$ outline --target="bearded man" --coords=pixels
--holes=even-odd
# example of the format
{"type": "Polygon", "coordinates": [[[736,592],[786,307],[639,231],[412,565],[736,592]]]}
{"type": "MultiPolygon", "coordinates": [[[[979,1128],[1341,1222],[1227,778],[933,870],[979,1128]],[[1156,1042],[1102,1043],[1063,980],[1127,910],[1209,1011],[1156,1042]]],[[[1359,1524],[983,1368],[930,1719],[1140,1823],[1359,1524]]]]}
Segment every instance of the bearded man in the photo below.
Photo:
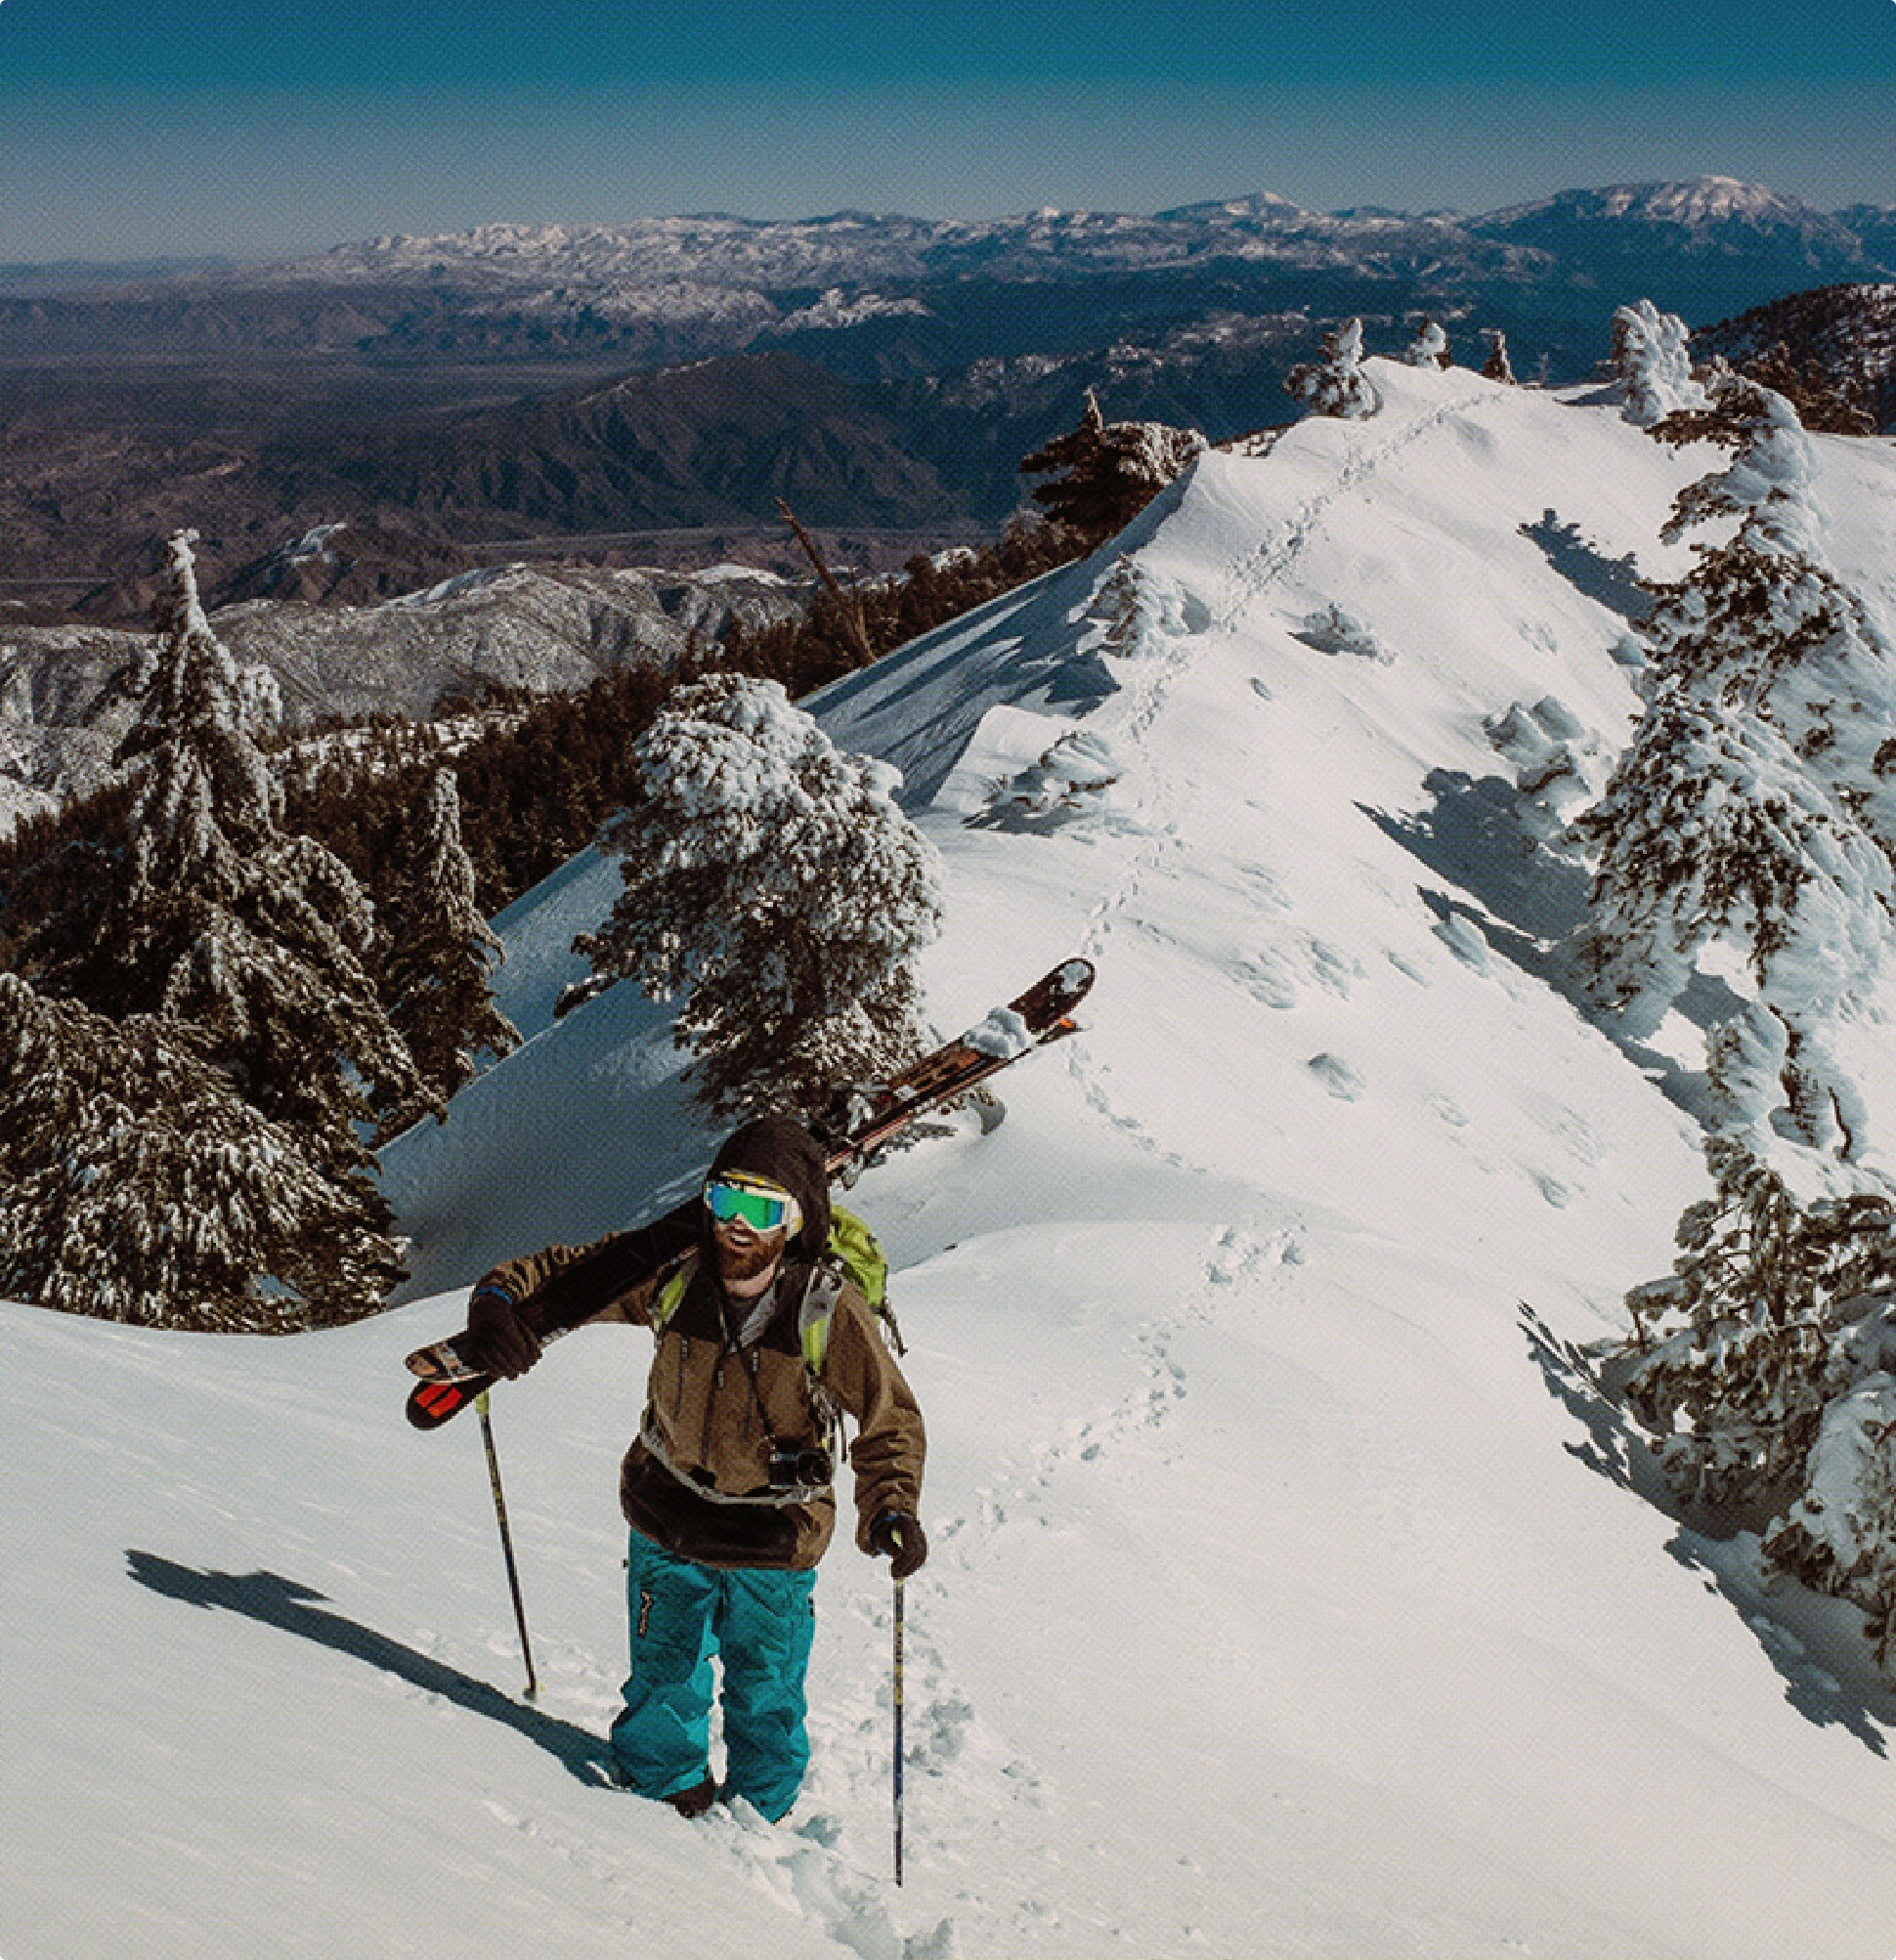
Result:
{"type": "Polygon", "coordinates": [[[919,1408],[859,1290],[826,1255],[831,1217],[823,1149],[803,1127],[769,1116],[742,1126],[717,1152],[691,1225],[670,1219],[578,1248],[554,1247],[495,1268],[473,1290],[467,1325],[473,1356],[488,1372],[516,1377],[539,1359],[542,1330],[596,1321],[647,1326],[656,1337],[640,1428],[622,1464],[620,1501],[630,1531],[627,1588],[631,1665],[610,1739],[614,1776],[627,1788],[696,1817],[720,1799],[742,1799],[774,1821],[792,1809],[808,1764],[805,1681],[812,1640],[814,1573],[836,1527],[835,1454],[844,1415],[857,1427],[849,1451],[860,1550],[890,1557],[894,1576],[906,1579],[927,1555],[918,1513],[926,1439],[919,1408]],[[711,1770],[709,1742],[715,1654],[721,1659],[725,1768],[721,1787],[711,1770]]]}

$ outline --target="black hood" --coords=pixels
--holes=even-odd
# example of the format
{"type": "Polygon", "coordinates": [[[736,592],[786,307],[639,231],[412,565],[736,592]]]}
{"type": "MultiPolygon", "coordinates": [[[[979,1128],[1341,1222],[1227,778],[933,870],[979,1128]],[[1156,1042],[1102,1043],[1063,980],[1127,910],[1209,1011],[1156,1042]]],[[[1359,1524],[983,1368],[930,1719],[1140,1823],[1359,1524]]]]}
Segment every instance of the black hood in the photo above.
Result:
{"type": "Polygon", "coordinates": [[[773,1114],[746,1123],[725,1141],[712,1161],[711,1175],[739,1171],[769,1179],[794,1194],[802,1213],[802,1225],[788,1249],[789,1258],[811,1263],[822,1254],[828,1239],[830,1224],[829,1181],[825,1170],[825,1152],[808,1130],[791,1118],[773,1114]]]}

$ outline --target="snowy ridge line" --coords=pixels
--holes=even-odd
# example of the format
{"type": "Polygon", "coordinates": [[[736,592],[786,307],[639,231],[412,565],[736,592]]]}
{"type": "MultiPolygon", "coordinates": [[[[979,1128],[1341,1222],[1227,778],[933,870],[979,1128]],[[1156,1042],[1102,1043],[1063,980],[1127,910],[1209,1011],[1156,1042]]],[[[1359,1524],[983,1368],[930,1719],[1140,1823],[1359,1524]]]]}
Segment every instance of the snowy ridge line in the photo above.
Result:
{"type": "MultiPolygon", "coordinates": [[[[1224,630],[1232,630],[1266,588],[1286,576],[1308,545],[1316,523],[1329,508],[1371,477],[1376,471],[1441,426],[1488,405],[1479,398],[1471,397],[1446,403],[1425,414],[1411,418],[1400,430],[1379,443],[1350,451],[1331,482],[1294,510],[1280,531],[1252,552],[1231,562],[1225,578],[1232,593],[1216,621],[1224,630]]],[[[1379,416],[1364,418],[1372,424],[1379,416]]]]}
{"type": "MultiPolygon", "coordinates": [[[[1255,551],[1232,558],[1218,576],[1228,598],[1209,624],[1178,633],[1164,631],[1165,659],[1140,660],[1125,717],[1126,749],[1142,757],[1147,754],[1146,735],[1161,721],[1170,695],[1201,661],[1219,634],[1232,634],[1263,593],[1289,575],[1310,543],[1324,512],[1436,429],[1487,404],[1479,398],[1457,399],[1414,417],[1385,440],[1354,449],[1325,488],[1300,504],[1276,533],[1255,551]]],[[[1187,848],[1185,832],[1204,798],[1198,779],[1191,772],[1161,787],[1148,766],[1149,789],[1141,804],[1165,809],[1168,820],[1149,832],[1149,841],[1134,853],[1119,885],[1092,907],[1081,951],[1097,964],[1110,959],[1109,945],[1115,919],[1125,914],[1150,880],[1164,876],[1166,865],[1187,848]]],[[[1209,1167],[1194,1164],[1153,1139],[1139,1121],[1114,1105],[1099,1065],[1070,1050],[1066,1063],[1092,1108],[1174,1169],[1203,1173],[1209,1167]]]]}
{"type": "MultiPolygon", "coordinates": [[[[1211,455],[1116,543],[840,684],[830,732],[906,768],[947,873],[943,932],[925,962],[932,1001],[971,1021],[1024,951],[1109,954],[1065,1069],[1030,1070],[1004,1127],[889,1156],[857,1200],[889,1252],[930,1445],[924,1511],[936,1553],[908,1585],[906,1885],[891,1886],[891,1610],[887,1571],[840,1541],[819,1581],[810,1776],[787,1829],[716,1812],[693,1825],[592,1779],[628,1648],[616,1467],[636,1422],[650,1345],[629,1328],[559,1342],[496,1411],[545,1709],[529,1711],[479,1436],[419,1437],[387,1396],[405,1351],[461,1312],[468,1279],[527,1246],[580,1243],[688,1193],[716,1140],[688,1100],[668,1009],[618,987],[463,1089],[452,1118],[387,1146],[388,1195],[421,1249],[408,1306],[294,1341],[210,1340],[0,1304],[0,1532],[8,1561],[0,1949],[8,1960],[500,1959],[529,1947],[570,1960],[1227,1960],[1248,1955],[1595,1960],[1890,1960],[1892,1696],[1850,1609],[1764,1576],[1756,1532],[1714,1541],[1642,1496],[1625,1427],[1574,1362],[1626,1332],[1625,1292],[1668,1269],[1680,1214],[1706,1191],[1700,1130],[1660,1077],[1702,1067],[1702,1028],[1682,1015],[1629,1055],[1540,978],[1536,950],[1572,932],[1581,887],[1540,841],[1567,807],[1522,780],[1575,746],[1574,802],[1638,706],[1622,633],[1627,561],[1656,578],[1690,562],[1659,530],[1704,459],[1656,445],[1609,405],[1391,365],[1377,422],[1296,424],[1266,460],[1211,455]],[[1023,821],[995,822],[1013,787],[1078,733],[1023,821]],[[1306,630],[1333,597],[1360,616],[1361,644],[1306,630]]],[[[537,1034],[621,880],[591,853],[502,916],[501,1004],[537,1034]]],[[[1828,556],[1853,579],[1893,560],[1896,445],[1812,439],[1828,556]]],[[[1874,1115],[1896,1098],[1893,974],[1860,1042],[1874,1115]]]]}

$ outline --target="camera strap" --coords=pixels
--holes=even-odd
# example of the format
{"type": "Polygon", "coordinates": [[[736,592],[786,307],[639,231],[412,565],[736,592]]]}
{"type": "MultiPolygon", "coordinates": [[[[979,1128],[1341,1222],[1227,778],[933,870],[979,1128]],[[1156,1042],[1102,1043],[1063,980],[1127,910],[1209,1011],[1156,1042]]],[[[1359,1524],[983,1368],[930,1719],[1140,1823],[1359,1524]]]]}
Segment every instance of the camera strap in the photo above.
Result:
{"type": "Polygon", "coordinates": [[[774,1435],[774,1427],[762,1394],[758,1366],[753,1349],[777,1315],[780,1271],[770,1288],[733,1333],[730,1323],[730,1303],[719,1292],[719,1310],[724,1351],[735,1351],[750,1383],[763,1431],[767,1438],[774,1435]]]}

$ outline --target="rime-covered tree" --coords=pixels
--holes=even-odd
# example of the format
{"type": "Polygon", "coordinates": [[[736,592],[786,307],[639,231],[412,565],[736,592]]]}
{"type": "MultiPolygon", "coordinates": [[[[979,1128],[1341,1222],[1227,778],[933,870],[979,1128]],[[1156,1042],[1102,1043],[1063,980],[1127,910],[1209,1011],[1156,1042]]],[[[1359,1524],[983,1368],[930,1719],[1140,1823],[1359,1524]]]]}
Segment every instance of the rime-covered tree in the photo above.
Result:
{"type": "MultiPolygon", "coordinates": [[[[1801,1494],[1770,1527],[1762,1548],[1771,1564],[1819,1591],[1847,1598],[1862,1609],[1876,1657],[1883,1670],[1896,1678],[1896,1337],[1892,1337],[1890,1296],[1885,1292],[1867,1300],[1851,1299],[1836,1315],[1831,1345],[1843,1344],[1850,1383],[1827,1399],[1804,1468],[1801,1494]],[[1879,1355],[1879,1365],[1866,1368],[1861,1358],[1866,1349],[1879,1355]]],[[[1884,1243],[1891,1228],[1883,1221],[1884,1243]]]]}
{"type": "Polygon", "coordinates": [[[238,1098],[225,1073],[207,1060],[190,1027],[142,1013],[119,1024],[75,1002],[46,1000],[16,974],[0,974],[0,1297],[115,1320],[197,1329],[276,1331],[358,1317],[375,1309],[402,1271],[383,1230],[385,1208],[366,1179],[330,1176],[311,1165],[298,1136],[238,1098]]]}
{"type": "Polygon", "coordinates": [[[1285,391],[1308,404],[1313,415],[1361,420],[1375,414],[1381,406],[1381,396],[1362,368],[1362,323],[1355,318],[1340,327],[1322,334],[1318,361],[1294,366],[1285,377],[1285,391]]]}
{"type": "Polygon", "coordinates": [[[1896,1404],[1896,1193],[1866,1162],[1868,1109],[1839,1053],[1841,1033],[1868,1010],[1890,957],[1896,899],[1896,815],[1889,785],[1896,657],[1864,606],[1823,562],[1810,447],[1784,398],[1726,373],[1704,405],[1675,414],[1655,431],[1670,441],[1714,434],[1736,445],[1732,464],[1689,487],[1675,502],[1667,536],[1710,520],[1737,521],[1659,601],[1647,621],[1646,713],[1600,804],[1579,826],[1601,852],[1582,945],[1600,997],[1629,1037],[1649,1033],[1679,999],[1707,949],[1721,944],[1742,958],[1749,994],[1707,1037],[1708,1158],[1717,1196],[1686,1213],[1674,1274],[1634,1292],[1629,1400],[1659,1438],[1668,1473],[1695,1498],[1781,1508],[1764,1535],[1772,1558],[1871,1610],[1886,1661],[1896,1582],[1896,1480],[1874,1444],[1896,1404]]]}
{"type": "Polygon", "coordinates": [[[1444,369],[1452,362],[1445,329],[1432,317],[1424,316],[1414,338],[1403,352],[1402,359],[1407,365],[1428,368],[1444,369]]]}
{"type": "Polygon", "coordinates": [[[412,1054],[433,1114],[445,1117],[447,1103],[476,1073],[475,1055],[483,1050],[501,1057],[519,1045],[519,1033],[494,1003],[489,971],[503,957],[501,945],[476,905],[474,869],[461,837],[459,801],[453,773],[442,768],[433,774],[416,814],[415,833],[407,856],[404,902],[388,925],[389,946],[383,965],[383,986],[391,1020],[412,1054]]]}
{"type": "Polygon", "coordinates": [[[1611,363],[1624,393],[1622,416],[1639,427],[1650,428],[1676,410],[1702,407],[1706,392],[1693,374],[1687,326],[1677,316],[1662,314],[1652,301],[1644,299],[1618,309],[1614,316],[1611,363]]]}
{"type": "Polygon", "coordinates": [[[1776,1511],[1762,1533],[1767,1559],[1820,1590],[1849,1598],[1863,1608],[1881,1665],[1896,1674],[1896,1205],[1887,1191],[1861,1190],[1805,1201],[1742,1139],[1713,1134],[1706,1147],[1717,1195],[1690,1209],[1679,1224],[1680,1255],[1672,1274],[1627,1296],[1637,1331],[1627,1349],[1627,1403],[1659,1440],[1660,1463],[1676,1490],[1697,1503],[1776,1511]]]}
{"type": "Polygon", "coordinates": [[[1668,421],[1661,433],[1680,441],[1721,425],[1738,447],[1730,466],[1686,488],[1664,531],[1668,539],[1709,520],[1739,520],[1726,541],[1702,547],[1686,578],[1661,588],[1647,622],[1646,713],[1600,804],[1581,824],[1600,853],[1582,948],[1599,997],[1634,1037],[1652,1030],[1684,989],[1701,949],[1723,939],[1747,960],[1760,1006],[1785,1029],[1787,1111],[1806,1141],[1862,1154],[1861,1100],[1829,1056],[1831,1030],[1865,999],[1890,947],[1889,915],[1896,893],[1896,787],[1889,781],[1888,709],[1896,698],[1896,656],[1860,602],[1825,565],[1810,490],[1814,463],[1788,403],[1748,381],[1726,376],[1719,401],[1668,421]]]}
{"type": "Polygon", "coordinates": [[[1134,658],[1151,649],[1160,629],[1148,581],[1140,565],[1129,555],[1121,553],[1096,596],[1089,613],[1099,628],[1099,643],[1105,652],[1124,658],[1134,658]]]}
{"type": "Polygon", "coordinates": [[[602,981],[629,977],[655,999],[685,993],[676,1039],[699,1057],[698,1094],[721,1112],[778,1107],[813,1114],[838,1083],[883,1077],[926,1046],[913,959],[939,928],[940,892],[937,855],[894,801],[900,775],[885,763],[842,753],[776,683],[723,673],[679,688],[629,753],[628,805],[602,832],[601,844],[622,856],[624,887],[606,923],[576,941],[602,981]]]}
{"type": "Polygon", "coordinates": [[[337,1175],[353,1174],[369,1161],[357,1129],[383,1109],[410,1107],[421,1092],[411,1058],[381,1006],[367,965],[373,942],[373,909],[348,868],[323,845],[280,829],[280,795],[259,746],[260,710],[201,610],[188,532],[169,541],[167,583],[155,609],[160,644],[125,753],[146,755],[144,778],[130,816],[131,858],[72,990],[115,1014],[150,1012],[193,1024],[246,1101],[303,1135],[316,1162],[337,1175]]]}
{"type": "Polygon", "coordinates": [[[1088,389],[1082,422],[1022,460],[1020,473],[1049,479],[1033,487],[1032,495],[1056,523],[1067,526],[1094,547],[1123,530],[1206,446],[1201,434],[1151,422],[1106,424],[1093,391],[1088,389]]]}

